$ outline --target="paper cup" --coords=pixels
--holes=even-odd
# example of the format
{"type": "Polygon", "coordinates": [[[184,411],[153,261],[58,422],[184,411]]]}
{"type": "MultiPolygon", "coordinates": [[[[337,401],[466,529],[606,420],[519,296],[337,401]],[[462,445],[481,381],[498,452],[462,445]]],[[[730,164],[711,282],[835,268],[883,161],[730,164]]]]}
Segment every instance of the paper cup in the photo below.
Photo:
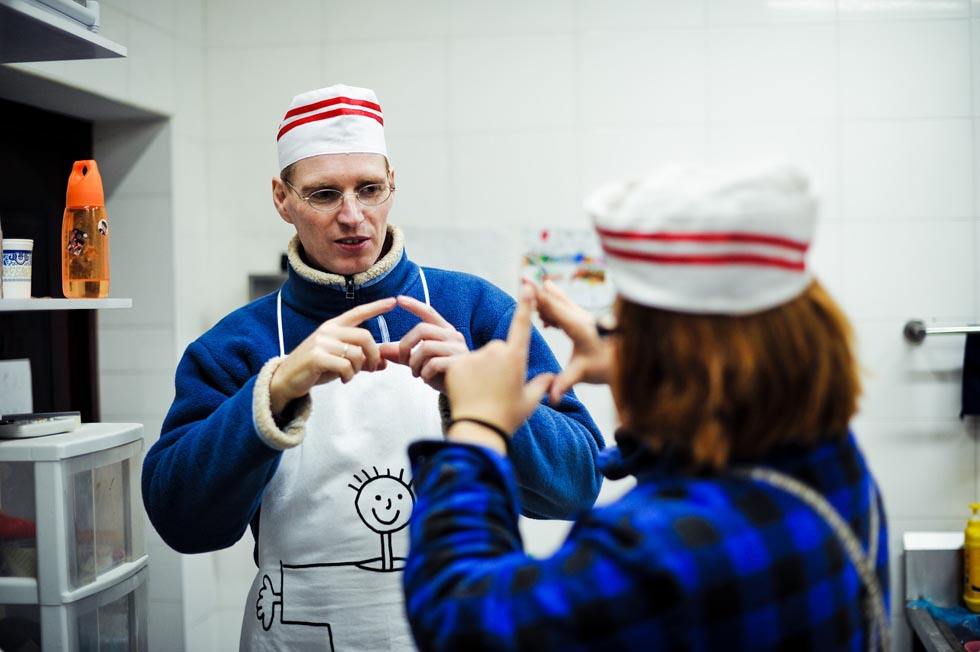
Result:
{"type": "Polygon", "coordinates": [[[3,238],[2,261],[3,298],[31,298],[32,258],[33,240],[29,239],[3,238]]]}

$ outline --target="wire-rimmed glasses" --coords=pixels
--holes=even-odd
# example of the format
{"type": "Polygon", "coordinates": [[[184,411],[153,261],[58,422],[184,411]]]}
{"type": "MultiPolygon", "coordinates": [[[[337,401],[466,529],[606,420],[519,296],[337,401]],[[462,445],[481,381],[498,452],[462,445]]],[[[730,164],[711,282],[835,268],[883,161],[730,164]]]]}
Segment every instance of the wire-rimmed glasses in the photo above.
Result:
{"type": "Polygon", "coordinates": [[[344,193],[334,189],[319,189],[305,196],[301,195],[297,189],[284,179],[284,183],[295,192],[298,198],[306,202],[313,208],[320,211],[331,211],[339,209],[342,205],[347,195],[354,195],[359,202],[366,206],[377,206],[388,200],[394,188],[385,183],[373,183],[362,186],[356,190],[348,193],[344,193]]]}

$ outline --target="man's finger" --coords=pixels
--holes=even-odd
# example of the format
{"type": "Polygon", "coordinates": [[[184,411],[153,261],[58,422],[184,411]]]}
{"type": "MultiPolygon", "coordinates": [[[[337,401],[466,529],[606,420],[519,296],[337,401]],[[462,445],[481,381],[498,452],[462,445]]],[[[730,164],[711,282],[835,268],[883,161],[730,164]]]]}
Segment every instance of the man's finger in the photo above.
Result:
{"type": "Polygon", "coordinates": [[[407,361],[402,363],[401,355],[398,342],[388,342],[377,345],[382,360],[389,361],[400,364],[407,364],[407,361]]]}
{"type": "Polygon", "coordinates": [[[388,312],[394,308],[397,302],[394,298],[386,298],[354,307],[329,321],[334,324],[342,326],[357,326],[367,320],[384,313],[388,312]]]}
{"type": "Polygon", "coordinates": [[[429,305],[423,302],[406,295],[400,295],[398,298],[398,305],[413,313],[425,322],[444,327],[453,328],[452,324],[444,318],[433,308],[429,305]]]}

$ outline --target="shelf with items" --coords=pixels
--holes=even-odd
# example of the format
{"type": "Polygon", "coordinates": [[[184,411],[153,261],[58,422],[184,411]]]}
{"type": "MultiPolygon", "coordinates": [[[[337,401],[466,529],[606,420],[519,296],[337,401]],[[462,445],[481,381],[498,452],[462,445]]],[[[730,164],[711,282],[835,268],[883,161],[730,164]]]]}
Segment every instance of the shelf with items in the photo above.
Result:
{"type": "Polygon", "coordinates": [[[50,298],[36,298],[14,299],[0,299],[0,312],[9,311],[39,311],[62,310],[132,308],[132,299],[126,298],[82,299],[50,298]]]}

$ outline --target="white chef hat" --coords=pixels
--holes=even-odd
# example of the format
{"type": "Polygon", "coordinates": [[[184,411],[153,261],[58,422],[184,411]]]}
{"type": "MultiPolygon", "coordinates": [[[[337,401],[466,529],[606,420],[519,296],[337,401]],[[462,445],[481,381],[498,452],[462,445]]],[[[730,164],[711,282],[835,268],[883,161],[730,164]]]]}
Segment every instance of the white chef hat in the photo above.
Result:
{"type": "Polygon", "coordinates": [[[374,92],[368,89],[337,84],[332,86],[303,93],[294,98],[280,125],[277,137],[279,165],[280,170],[301,159],[323,154],[346,153],[377,153],[387,156],[384,134],[382,111],[374,92]]]}
{"type": "Polygon", "coordinates": [[[802,172],[785,163],[763,163],[732,170],[671,166],[648,176],[606,185],[587,198],[586,209],[595,223],[615,288],[624,298],[642,305],[687,313],[740,315],[762,311],[782,304],[798,296],[812,281],[804,258],[814,235],[817,203],[802,172]]]}

